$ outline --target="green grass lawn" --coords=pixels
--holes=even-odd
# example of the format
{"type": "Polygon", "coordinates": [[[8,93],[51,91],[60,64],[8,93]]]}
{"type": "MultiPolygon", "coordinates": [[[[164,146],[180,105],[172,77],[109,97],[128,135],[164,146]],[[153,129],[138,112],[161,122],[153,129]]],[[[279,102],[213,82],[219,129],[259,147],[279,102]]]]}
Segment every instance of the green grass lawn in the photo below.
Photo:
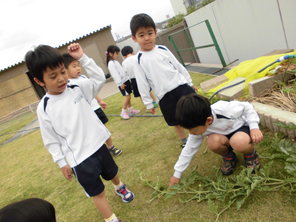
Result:
{"type": "MultiPolygon", "coordinates": [[[[111,182],[105,182],[107,196],[115,213],[125,222],[174,222],[178,221],[205,222],[215,221],[216,216],[210,209],[207,201],[199,202],[195,200],[183,204],[180,200],[187,196],[178,194],[170,198],[158,198],[150,202],[153,196],[153,189],[145,185],[141,177],[154,184],[158,182],[166,187],[173,172],[173,167],[181,151],[180,144],[173,128],[167,126],[162,117],[140,118],[136,117],[129,120],[122,120],[118,117],[110,117],[106,127],[111,131],[114,145],[123,150],[123,154],[115,159],[120,169],[119,174],[122,180],[136,195],[135,200],[127,204],[122,202],[119,197],[115,195],[111,182]]],[[[43,145],[39,129],[10,143],[0,147],[1,166],[0,171],[0,187],[1,191],[0,208],[12,202],[31,197],[38,197],[50,201],[56,208],[58,222],[87,222],[104,221],[95,208],[91,200],[86,197],[79,184],[74,179],[70,182],[64,179],[60,171],[43,145]]],[[[289,222],[295,221],[296,208],[295,192],[285,191],[264,192],[256,191],[249,196],[239,212],[234,205],[220,216],[219,221],[224,222],[245,222],[249,221],[260,222],[284,221],[289,222]]],[[[223,180],[227,178],[220,176],[218,170],[222,160],[216,155],[207,151],[204,145],[193,160],[190,166],[183,175],[184,181],[189,178],[193,170],[214,181],[218,179],[223,180]]],[[[105,100],[109,104],[104,113],[119,114],[121,109],[122,97],[119,93],[105,100]]],[[[267,136],[258,148],[258,152],[264,156],[270,155],[271,140],[275,135],[266,132],[267,136]]],[[[271,170],[272,176],[283,175],[283,162],[276,161],[271,170]]],[[[200,82],[213,77],[208,75],[191,74],[195,85],[197,86],[200,82]]],[[[139,99],[132,98],[132,103],[134,107],[141,110],[141,114],[145,114],[145,108],[139,99]]],[[[269,158],[263,158],[262,163],[269,163],[269,158]]],[[[235,175],[238,175],[241,170],[239,167],[235,175]]]]}

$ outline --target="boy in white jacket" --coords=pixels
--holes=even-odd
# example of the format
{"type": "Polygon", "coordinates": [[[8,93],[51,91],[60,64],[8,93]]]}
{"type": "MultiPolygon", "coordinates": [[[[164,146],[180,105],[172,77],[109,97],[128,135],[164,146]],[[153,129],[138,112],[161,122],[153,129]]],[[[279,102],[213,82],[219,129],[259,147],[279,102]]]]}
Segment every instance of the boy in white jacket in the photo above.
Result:
{"type": "Polygon", "coordinates": [[[71,56],[78,60],[86,70],[89,75],[90,79],[82,79],[74,85],[68,84],[68,77],[64,67],[62,55],[56,49],[49,46],[43,45],[38,46],[34,51],[29,51],[26,55],[25,59],[29,72],[33,77],[35,82],[46,89],[47,93],[41,100],[37,108],[37,113],[42,137],[44,144],[52,156],[53,160],[58,164],[65,178],[71,181],[73,173],[87,195],[92,197],[95,205],[105,219],[105,221],[112,222],[119,222],[120,220],[113,213],[105,196],[104,187],[101,177],[107,180],[111,180],[115,187],[115,192],[121,197],[123,202],[129,202],[133,200],[134,196],[119,179],[118,174],[118,167],[114,161],[104,142],[110,137],[110,133],[103,123],[98,119],[90,105],[95,96],[105,81],[105,76],[101,69],[96,65],[94,61],[86,56],[78,43],[74,43],[68,46],[68,51],[71,56]]]}
{"type": "Polygon", "coordinates": [[[259,158],[254,148],[254,144],[258,143],[264,138],[259,128],[259,118],[256,112],[250,103],[246,102],[233,101],[229,102],[225,101],[220,101],[211,105],[206,98],[195,94],[191,94],[181,98],[177,104],[176,117],[180,124],[180,125],[189,130],[189,138],[179,157],[179,158],[174,167],[175,171],[170,181],[170,186],[179,183],[182,174],[186,169],[202,143],[203,137],[207,136],[207,144],[209,149],[223,157],[223,165],[220,169],[224,175],[229,175],[233,173],[237,160],[234,151],[244,154],[245,163],[247,167],[252,168],[254,173],[259,166],[259,158]]]}
{"type": "Polygon", "coordinates": [[[154,21],[149,15],[141,13],[134,16],[133,17],[130,23],[130,27],[133,40],[137,42],[141,48],[137,55],[137,66],[135,66],[135,72],[138,88],[143,102],[147,109],[154,114],[153,101],[150,95],[150,90],[152,90],[159,101],[160,108],[166,122],[170,126],[174,126],[177,134],[182,143],[182,147],[185,145],[187,138],[184,130],[175,119],[176,105],[178,101],[182,96],[194,93],[196,89],[193,84],[191,77],[187,70],[183,67],[167,47],[160,45],[155,45],[156,39],[156,27],[154,21]]]}

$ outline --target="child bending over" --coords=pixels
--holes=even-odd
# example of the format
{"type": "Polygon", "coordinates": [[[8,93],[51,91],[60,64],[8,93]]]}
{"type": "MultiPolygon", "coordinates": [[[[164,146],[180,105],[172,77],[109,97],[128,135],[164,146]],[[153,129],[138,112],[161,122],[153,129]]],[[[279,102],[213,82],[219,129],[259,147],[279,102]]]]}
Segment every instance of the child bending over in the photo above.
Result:
{"type": "Polygon", "coordinates": [[[195,94],[191,94],[181,98],[177,105],[176,117],[180,124],[180,125],[189,130],[189,138],[174,167],[175,171],[170,180],[170,186],[179,183],[182,174],[190,164],[191,160],[196,153],[203,140],[203,137],[207,136],[207,144],[209,149],[223,158],[223,163],[221,170],[224,175],[228,175],[232,174],[237,162],[237,158],[234,152],[243,153],[246,166],[252,169],[253,173],[259,166],[259,159],[254,147],[254,144],[258,143],[263,139],[263,135],[259,128],[259,119],[258,115],[251,104],[247,102],[231,101],[232,102],[223,101],[219,101],[211,105],[206,98],[195,94]]]}

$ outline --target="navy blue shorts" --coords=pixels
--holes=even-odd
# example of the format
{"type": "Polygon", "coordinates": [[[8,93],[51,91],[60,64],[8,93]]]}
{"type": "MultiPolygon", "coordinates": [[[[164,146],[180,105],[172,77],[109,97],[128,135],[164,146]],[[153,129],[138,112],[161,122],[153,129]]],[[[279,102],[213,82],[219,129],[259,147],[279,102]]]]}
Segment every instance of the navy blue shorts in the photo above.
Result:
{"type": "Polygon", "coordinates": [[[81,163],[73,168],[72,169],[78,181],[85,191],[88,196],[95,196],[103,192],[105,187],[101,179],[101,177],[106,180],[111,180],[117,175],[118,171],[118,167],[112,157],[106,145],[103,145],[100,149],[93,154],[81,163]]]}
{"type": "Polygon", "coordinates": [[[121,87],[118,87],[120,91],[123,96],[127,96],[131,94],[132,92],[132,86],[130,81],[129,80],[123,83],[125,84],[125,89],[121,89],[121,87]]]}
{"type": "Polygon", "coordinates": [[[250,130],[249,126],[243,125],[243,126],[231,133],[227,135],[225,135],[229,140],[235,133],[240,132],[244,132],[249,135],[250,135],[250,130]]]}
{"type": "Polygon", "coordinates": [[[132,90],[134,95],[134,97],[140,97],[140,93],[139,92],[137,83],[135,78],[132,78],[131,81],[132,90]]]}
{"type": "Polygon", "coordinates": [[[185,85],[181,85],[169,92],[165,94],[163,98],[159,101],[159,104],[160,108],[165,120],[169,126],[174,126],[179,125],[175,117],[176,113],[176,109],[177,103],[181,97],[190,94],[195,93],[195,90],[187,84],[183,84],[185,85]]]}
{"type": "Polygon", "coordinates": [[[98,109],[94,111],[103,124],[107,123],[108,122],[108,118],[107,117],[101,108],[98,109]]]}

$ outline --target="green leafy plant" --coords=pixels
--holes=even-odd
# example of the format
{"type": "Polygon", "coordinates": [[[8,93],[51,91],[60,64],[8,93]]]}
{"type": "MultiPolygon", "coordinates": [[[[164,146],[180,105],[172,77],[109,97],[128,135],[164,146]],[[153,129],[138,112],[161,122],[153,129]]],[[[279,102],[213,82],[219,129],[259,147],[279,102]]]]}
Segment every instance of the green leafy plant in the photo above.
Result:
{"type": "Polygon", "coordinates": [[[225,177],[218,175],[214,179],[207,176],[202,176],[194,169],[189,176],[183,180],[181,184],[176,185],[172,187],[167,187],[158,182],[146,181],[140,173],[140,178],[146,186],[150,187],[153,191],[151,201],[155,200],[157,198],[170,198],[177,195],[182,195],[181,202],[186,203],[192,201],[202,202],[203,201],[208,201],[208,210],[216,215],[216,221],[218,221],[220,216],[227,210],[233,206],[238,210],[240,209],[254,192],[261,192],[284,191],[291,193],[295,193],[296,189],[296,144],[284,139],[280,140],[277,137],[271,144],[271,150],[272,154],[267,157],[268,161],[263,168],[259,170],[256,174],[252,174],[250,169],[243,167],[239,174],[229,177],[225,177]],[[276,177],[270,176],[270,170],[275,160],[283,161],[285,165],[284,170],[280,177],[276,177]]]}

